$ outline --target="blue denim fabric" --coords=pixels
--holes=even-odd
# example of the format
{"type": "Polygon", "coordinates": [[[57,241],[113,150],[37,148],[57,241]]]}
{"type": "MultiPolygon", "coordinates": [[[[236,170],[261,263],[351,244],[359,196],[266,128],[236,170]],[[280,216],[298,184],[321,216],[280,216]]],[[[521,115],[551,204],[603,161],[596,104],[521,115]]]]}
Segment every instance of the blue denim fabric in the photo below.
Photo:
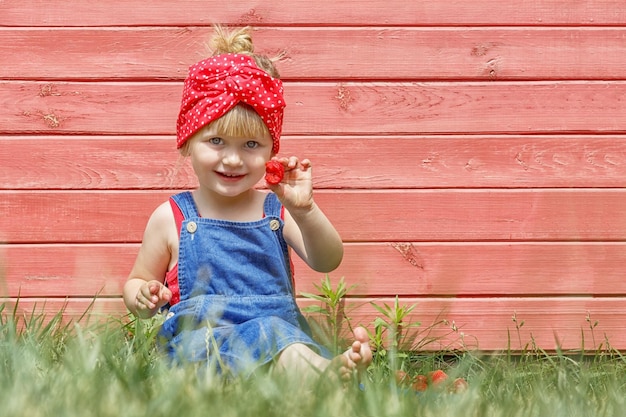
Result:
{"type": "Polygon", "coordinates": [[[264,201],[265,218],[252,222],[236,222],[203,218],[199,217],[191,192],[184,192],[173,197],[185,217],[181,228],[178,267],[178,277],[181,301],[170,308],[167,319],[160,330],[160,335],[169,354],[175,359],[195,362],[210,361],[219,365],[218,370],[222,372],[249,374],[257,367],[267,363],[290,344],[303,343],[324,356],[329,357],[328,352],[311,338],[310,330],[295,301],[292,283],[288,249],[282,233],[284,224],[281,218],[281,204],[275,194],[269,193],[264,201]],[[222,369],[221,363],[228,369],[222,369]]]}

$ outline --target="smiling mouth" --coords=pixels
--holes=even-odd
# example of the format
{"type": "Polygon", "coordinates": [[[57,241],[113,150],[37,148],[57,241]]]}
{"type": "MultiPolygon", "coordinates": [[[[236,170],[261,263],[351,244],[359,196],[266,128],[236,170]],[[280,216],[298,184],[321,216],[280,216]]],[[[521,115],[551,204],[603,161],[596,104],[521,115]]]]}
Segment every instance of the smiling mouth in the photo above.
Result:
{"type": "Polygon", "coordinates": [[[218,175],[226,179],[231,179],[231,180],[243,178],[246,175],[244,174],[235,174],[229,173],[217,172],[218,175]]]}

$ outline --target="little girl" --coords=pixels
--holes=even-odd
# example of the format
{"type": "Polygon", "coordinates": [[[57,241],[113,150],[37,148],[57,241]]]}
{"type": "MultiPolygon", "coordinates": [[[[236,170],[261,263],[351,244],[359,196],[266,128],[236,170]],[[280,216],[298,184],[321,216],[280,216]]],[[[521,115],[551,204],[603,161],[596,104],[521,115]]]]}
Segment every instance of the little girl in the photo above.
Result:
{"type": "Polygon", "coordinates": [[[362,370],[373,360],[365,328],[355,328],[355,341],[345,353],[333,359],[311,338],[309,328],[295,301],[291,255],[292,248],[313,270],[329,273],[340,264],[343,254],[341,237],[313,200],[311,162],[307,159],[278,157],[284,105],[282,82],[271,60],[254,53],[248,27],[229,33],[217,26],[213,42],[214,56],[192,65],[184,84],[182,103],[177,123],[177,145],[182,155],[189,158],[199,183],[199,189],[175,195],[156,209],[148,221],[137,258],[124,288],[124,300],[131,313],[147,319],[166,306],[169,310],[159,334],[170,355],[176,359],[195,362],[213,360],[220,372],[248,375],[261,365],[270,364],[276,369],[310,375],[332,370],[347,381],[355,370],[362,370]],[[285,167],[284,179],[277,185],[268,184],[269,193],[254,188],[265,174],[265,165],[271,158],[285,167]]]}

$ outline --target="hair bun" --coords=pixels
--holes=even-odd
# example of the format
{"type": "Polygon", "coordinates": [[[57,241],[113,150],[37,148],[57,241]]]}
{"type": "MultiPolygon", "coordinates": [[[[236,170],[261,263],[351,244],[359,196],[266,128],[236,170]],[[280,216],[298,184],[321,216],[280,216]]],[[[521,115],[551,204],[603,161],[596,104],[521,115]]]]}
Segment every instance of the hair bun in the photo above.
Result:
{"type": "Polygon", "coordinates": [[[214,25],[214,34],[210,41],[209,47],[213,56],[229,53],[247,55],[253,57],[258,67],[268,73],[275,78],[280,78],[280,74],[274,64],[280,57],[274,59],[270,58],[265,55],[259,55],[254,53],[254,47],[251,34],[252,30],[251,26],[235,29],[230,29],[225,28],[220,25],[214,25]]]}
{"type": "Polygon", "coordinates": [[[251,27],[245,27],[229,31],[218,25],[214,26],[215,33],[210,42],[210,46],[214,55],[229,53],[236,53],[240,54],[253,55],[254,47],[252,40],[251,31],[251,27]]]}

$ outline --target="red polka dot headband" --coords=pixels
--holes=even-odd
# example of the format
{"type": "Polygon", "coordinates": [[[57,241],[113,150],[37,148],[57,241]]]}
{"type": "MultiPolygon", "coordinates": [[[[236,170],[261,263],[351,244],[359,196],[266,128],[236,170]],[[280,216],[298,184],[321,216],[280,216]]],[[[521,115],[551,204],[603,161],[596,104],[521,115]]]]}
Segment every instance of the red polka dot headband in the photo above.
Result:
{"type": "Polygon", "coordinates": [[[279,146],[279,141],[282,129],[284,103],[282,81],[272,77],[257,66],[253,58],[247,55],[237,54],[221,54],[196,63],[189,68],[189,74],[184,83],[181,107],[177,122],[177,148],[181,147],[197,131],[225,114],[239,103],[244,103],[252,107],[260,116],[268,128],[273,141],[273,152],[278,154],[279,146]]]}

